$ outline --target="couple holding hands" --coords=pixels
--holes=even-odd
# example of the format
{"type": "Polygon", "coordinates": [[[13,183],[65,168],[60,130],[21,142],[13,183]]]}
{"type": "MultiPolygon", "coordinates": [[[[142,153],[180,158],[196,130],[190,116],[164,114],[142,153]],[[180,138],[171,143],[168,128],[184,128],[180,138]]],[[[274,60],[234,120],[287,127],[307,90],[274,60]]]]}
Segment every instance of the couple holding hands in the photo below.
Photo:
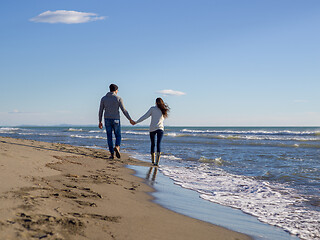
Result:
{"type": "Polygon", "coordinates": [[[128,112],[125,108],[121,97],[117,96],[118,90],[118,86],[112,83],[109,87],[110,91],[101,99],[99,113],[99,128],[102,129],[103,127],[102,121],[103,113],[104,112],[105,127],[106,129],[108,146],[111,155],[110,158],[114,159],[114,154],[116,154],[117,158],[120,158],[121,131],[120,118],[119,107],[123,113],[133,126],[134,125],[143,121],[150,117],[151,117],[150,127],[149,128],[151,144],[151,159],[153,165],[158,166],[160,160],[161,152],[161,141],[163,136],[164,130],[164,124],[163,126],[164,119],[168,117],[169,107],[161,98],[157,98],[155,106],[151,107],[145,114],[136,121],[132,120],[128,112]],[[112,133],[113,131],[116,139],[115,146],[114,148],[113,145],[112,133]],[[155,139],[157,135],[157,155],[155,152],[155,139]]]}

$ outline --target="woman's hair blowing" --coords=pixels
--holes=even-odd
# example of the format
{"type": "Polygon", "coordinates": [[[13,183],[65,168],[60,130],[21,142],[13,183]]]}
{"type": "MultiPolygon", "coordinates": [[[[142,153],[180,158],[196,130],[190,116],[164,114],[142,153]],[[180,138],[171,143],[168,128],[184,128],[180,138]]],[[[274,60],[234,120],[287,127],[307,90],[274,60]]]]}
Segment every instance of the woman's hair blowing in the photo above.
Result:
{"type": "Polygon", "coordinates": [[[170,107],[161,99],[163,98],[157,98],[156,100],[156,104],[159,109],[161,110],[162,114],[164,117],[165,118],[169,117],[168,116],[168,112],[170,111],[170,107]]]}

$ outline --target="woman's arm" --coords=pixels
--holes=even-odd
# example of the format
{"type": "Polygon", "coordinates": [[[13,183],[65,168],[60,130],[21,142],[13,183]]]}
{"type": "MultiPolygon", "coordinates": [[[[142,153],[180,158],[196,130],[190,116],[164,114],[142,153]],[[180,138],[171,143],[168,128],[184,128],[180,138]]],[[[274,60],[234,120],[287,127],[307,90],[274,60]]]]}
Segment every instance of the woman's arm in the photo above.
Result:
{"type": "Polygon", "coordinates": [[[136,123],[139,123],[145,120],[151,116],[151,109],[153,108],[150,108],[145,114],[136,121],[136,123]]]}

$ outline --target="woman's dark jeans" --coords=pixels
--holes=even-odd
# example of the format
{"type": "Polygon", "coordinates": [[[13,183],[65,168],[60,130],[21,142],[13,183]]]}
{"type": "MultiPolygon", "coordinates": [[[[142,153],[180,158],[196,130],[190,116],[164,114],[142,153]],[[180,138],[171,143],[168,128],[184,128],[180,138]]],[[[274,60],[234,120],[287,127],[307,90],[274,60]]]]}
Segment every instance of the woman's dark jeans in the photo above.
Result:
{"type": "Polygon", "coordinates": [[[155,136],[157,136],[157,152],[161,152],[161,142],[164,132],[163,130],[159,129],[158,130],[151,132],[150,132],[151,148],[151,153],[154,153],[155,151],[155,136]]]}

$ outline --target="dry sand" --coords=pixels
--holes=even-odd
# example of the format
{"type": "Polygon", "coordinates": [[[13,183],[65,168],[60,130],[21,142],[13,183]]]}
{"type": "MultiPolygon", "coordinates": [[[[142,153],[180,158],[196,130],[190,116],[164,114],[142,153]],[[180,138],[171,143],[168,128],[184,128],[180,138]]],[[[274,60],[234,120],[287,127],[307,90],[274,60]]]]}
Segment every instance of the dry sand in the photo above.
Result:
{"type": "Polygon", "coordinates": [[[107,151],[102,150],[90,149],[65,145],[0,137],[0,239],[95,239],[140,240],[169,239],[180,240],[220,239],[233,240],[250,239],[248,236],[238,233],[170,211],[152,202],[152,197],[147,193],[153,191],[150,187],[143,183],[143,179],[133,176],[133,171],[124,167],[126,164],[152,166],[146,163],[133,159],[122,153],[122,159],[109,160],[107,151]]]}

